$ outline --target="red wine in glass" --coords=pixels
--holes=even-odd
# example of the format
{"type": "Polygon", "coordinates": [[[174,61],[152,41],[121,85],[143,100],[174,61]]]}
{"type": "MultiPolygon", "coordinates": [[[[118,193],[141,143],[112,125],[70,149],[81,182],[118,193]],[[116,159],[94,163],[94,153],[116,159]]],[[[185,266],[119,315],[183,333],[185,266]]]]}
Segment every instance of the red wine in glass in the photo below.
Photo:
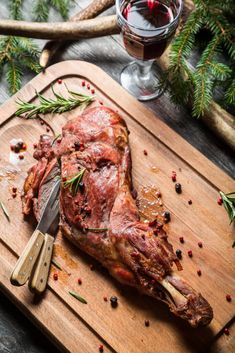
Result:
{"type": "Polygon", "coordinates": [[[149,60],[157,58],[161,56],[170,42],[175,32],[175,31],[164,30],[164,27],[169,28],[169,26],[174,20],[174,4],[169,1],[169,7],[166,1],[164,3],[159,0],[132,0],[124,2],[124,5],[122,9],[122,14],[130,26],[127,27],[123,26],[122,31],[124,44],[128,53],[132,56],[140,60],[149,60]],[[156,34],[159,29],[159,32],[156,36],[156,34]]]}

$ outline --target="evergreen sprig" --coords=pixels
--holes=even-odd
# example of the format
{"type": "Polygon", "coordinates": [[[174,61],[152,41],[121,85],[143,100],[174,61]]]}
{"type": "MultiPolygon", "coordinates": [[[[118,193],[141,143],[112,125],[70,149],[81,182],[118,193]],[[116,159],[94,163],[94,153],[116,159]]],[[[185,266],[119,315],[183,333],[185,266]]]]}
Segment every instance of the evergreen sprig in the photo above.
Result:
{"type": "Polygon", "coordinates": [[[169,84],[171,96],[173,101],[178,104],[192,102],[193,110],[192,108],[193,116],[198,117],[204,114],[211,102],[215,88],[219,85],[223,86],[226,90],[224,96],[223,103],[233,105],[235,102],[235,91],[234,70],[231,68],[235,67],[235,29],[234,22],[235,4],[234,0],[224,0],[223,2],[216,0],[194,0],[195,5],[195,9],[189,16],[183,28],[176,37],[172,45],[170,53],[170,63],[166,74],[169,84]],[[190,67],[188,61],[196,45],[196,36],[204,29],[210,32],[211,38],[204,49],[200,58],[195,68],[190,67]],[[221,61],[221,53],[226,52],[228,64],[221,61]]]}
{"type": "MultiPolygon", "coordinates": [[[[26,69],[35,73],[39,73],[41,69],[40,65],[38,63],[39,53],[39,49],[33,40],[28,38],[9,36],[5,37],[1,36],[0,39],[0,79],[3,72],[6,72],[6,78],[10,94],[14,94],[21,88],[23,73],[26,69]]],[[[37,0],[34,9],[34,15],[36,20],[41,21],[47,20],[50,8],[52,7],[61,14],[61,15],[65,20],[68,16],[69,6],[75,1],[73,0],[37,0]]],[[[17,20],[23,20],[22,9],[24,0],[8,0],[9,11],[12,19],[17,20]]]]}
{"type": "Polygon", "coordinates": [[[63,19],[67,20],[68,18],[69,10],[70,6],[74,3],[74,0],[37,0],[35,3],[33,10],[34,18],[37,21],[47,21],[48,19],[49,11],[51,7],[52,7],[59,12],[63,19]]]}

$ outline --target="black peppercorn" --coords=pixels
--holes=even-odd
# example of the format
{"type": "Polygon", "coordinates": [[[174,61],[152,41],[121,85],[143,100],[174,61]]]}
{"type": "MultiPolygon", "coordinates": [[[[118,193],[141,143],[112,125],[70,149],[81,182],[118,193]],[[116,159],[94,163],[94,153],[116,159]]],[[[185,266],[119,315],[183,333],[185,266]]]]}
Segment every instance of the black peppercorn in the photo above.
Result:
{"type": "Polygon", "coordinates": [[[176,183],[175,186],[175,190],[179,195],[182,191],[182,188],[180,183],[176,183]]]}
{"type": "Polygon", "coordinates": [[[179,249],[177,249],[176,252],[176,256],[180,259],[182,259],[182,251],[179,249]]]}
{"type": "Polygon", "coordinates": [[[171,216],[169,211],[165,211],[163,214],[165,224],[166,223],[167,223],[171,220],[171,216]]]}
{"type": "Polygon", "coordinates": [[[118,298],[116,296],[112,296],[110,299],[111,305],[113,308],[116,308],[118,304],[118,298]]]}

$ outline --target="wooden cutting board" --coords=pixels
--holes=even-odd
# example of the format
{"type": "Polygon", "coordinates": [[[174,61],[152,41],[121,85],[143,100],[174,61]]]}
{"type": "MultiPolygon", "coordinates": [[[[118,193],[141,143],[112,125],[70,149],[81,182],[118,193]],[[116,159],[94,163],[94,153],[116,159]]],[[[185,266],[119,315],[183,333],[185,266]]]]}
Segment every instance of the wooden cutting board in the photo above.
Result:
{"type": "Polygon", "coordinates": [[[0,108],[0,199],[8,209],[10,216],[10,222],[0,212],[0,225],[1,247],[0,255],[1,277],[1,288],[24,313],[28,316],[59,346],[65,351],[88,353],[99,351],[99,344],[104,344],[104,352],[135,353],[143,353],[172,352],[176,353],[208,351],[208,347],[215,341],[213,353],[222,349],[227,352],[234,349],[233,334],[216,339],[222,334],[224,326],[232,326],[235,310],[234,251],[232,244],[234,237],[234,228],[230,226],[224,208],[217,204],[218,190],[228,192],[234,189],[234,181],[207,159],[125,91],[105,73],[96,66],[84,62],[74,61],[66,61],[52,66],[36,77],[0,108]],[[33,226],[22,219],[20,193],[27,170],[35,162],[33,158],[33,143],[37,142],[40,134],[47,133],[46,128],[50,128],[50,133],[57,134],[68,119],[75,117],[79,113],[79,109],[60,115],[48,115],[43,117],[47,123],[42,126],[39,120],[26,120],[13,116],[17,108],[15,101],[18,97],[26,101],[35,101],[35,90],[47,96],[52,96],[51,84],[56,91],[66,94],[65,82],[72,91],[90,92],[82,86],[83,79],[94,88],[97,99],[94,105],[98,105],[100,101],[118,111],[126,120],[130,133],[130,143],[132,152],[134,185],[140,192],[143,186],[160,187],[165,209],[170,210],[172,220],[168,227],[169,237],[175,248],[180,248],[183,253],[182,263],[184,268],[182,275],[199,291],[207,298],[214,310],[214,319],[208,328],[193,329],[181,320],[173,316],[163,304],[139,294],[135,291],[122,286],[110,277],[108,273],[89,257],[58,235],[55,246],[54,258],[63,267],[61,272],[52,265],[47,292],[41,300],[34,298],[27,287],[13,287],[9,281],[10,273],[32,232],[33,226]],[[13,159],[10,149],[10,141],[14,138],[22,138],[27,145],[27,151],[24,160],[13,159]],[[177,171],[177,181],[182,184],[183,191],[181,195],[176,194],[171,177],[172,170],[177,171]],[[111,308],[110,303],[103,300],[104,295],[108,297],[115,294],[119,299],[119,306],[115,309],[111,308]],[[73,289],[87,300],[87,305],[81,303],[67,293],[73,289]],[[12,185],[18,188],[18,195],[14,200],[10,194],[12,185]],[[228,292],[232,297],[232,302],[227,302],[225,297],[228,292]],[[179,236],[184,236],[185,243],[180,245],[179,236]],[[58,272],[58,281],[53,280],[54,271],[58,272]],[[189,258],[187,254],[188,249],[193,251],[193,257],[189,258]],[[144,322],[147,318],[150,322],[150,327],[145,327],[144,322]],[[82,286],[77,283],[77,278],[82,278],[82,286]],[[203,242],[203,248],[198,247],[199,240],[203,242]],[[197,275],[197,269],[201,269],[202,276],[197,275]],[[62,85],[57,82],[58,78],[63,80],[62,85]],[[147,150],[148,154],[144,155],[143,150],[147,150]],[[192,199],[192,205],[187,204],[192,199]]]}

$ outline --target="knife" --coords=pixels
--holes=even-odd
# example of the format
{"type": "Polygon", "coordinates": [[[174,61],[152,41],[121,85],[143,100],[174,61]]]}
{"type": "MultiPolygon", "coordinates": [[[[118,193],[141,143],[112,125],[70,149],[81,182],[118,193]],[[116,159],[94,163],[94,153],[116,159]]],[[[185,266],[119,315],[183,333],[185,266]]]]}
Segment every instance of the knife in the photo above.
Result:
{"type": "Polygon", "coordinates": [[[53,237],[47,233],[50,229],[50,227],[55,228],[56,223],[58,227],[59,203],[59,199],[58,199],[60,187],[60,179],[55,182],[55,183],[43,210],[42,214],[36,229],[35,230],[27,244],[22,254],[18,260],[11,274],[10,280],[13,285],[20,286],[24,285],[31,275],[32,279],[34,278],[33,273],[36,277],[32,283],[32,290],[39,286],[39,293],[42,289],[42,287],[46,287],[47,276],[49,272],[50,262],[52,254],[54,237],[53,237]],[[40,254],[39,260],[36,266],[35,265],[39,255],[40,254]],[[44,271],[41,270],[44,265],[44,271]],[[39,275],[43,272],[43,276],[39,275]],[[35,271],[33,272],[35,266],[35,271]]]}

